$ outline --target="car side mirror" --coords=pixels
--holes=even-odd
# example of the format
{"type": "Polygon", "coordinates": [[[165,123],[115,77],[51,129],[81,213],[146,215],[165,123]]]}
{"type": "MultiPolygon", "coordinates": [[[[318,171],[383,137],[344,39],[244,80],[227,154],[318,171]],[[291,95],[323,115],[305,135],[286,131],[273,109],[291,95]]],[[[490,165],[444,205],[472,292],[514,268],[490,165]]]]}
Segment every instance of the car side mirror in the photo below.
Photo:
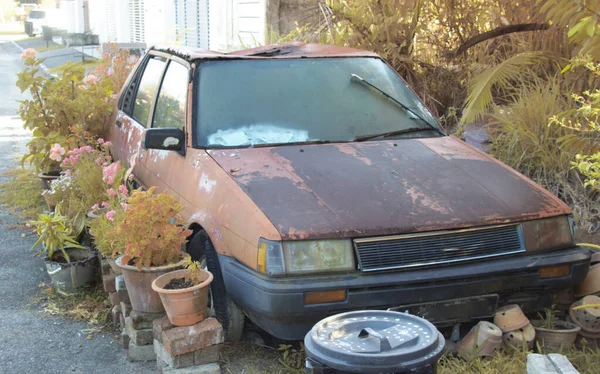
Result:
{"type": "Polygon", "coordinates": [[[144,148],[149,149],[153,149],[177,151],[183,154],[185,153],[185,134],[182,130],[175,128],[152,128],[146,130],[144,144],[144,148]]]}

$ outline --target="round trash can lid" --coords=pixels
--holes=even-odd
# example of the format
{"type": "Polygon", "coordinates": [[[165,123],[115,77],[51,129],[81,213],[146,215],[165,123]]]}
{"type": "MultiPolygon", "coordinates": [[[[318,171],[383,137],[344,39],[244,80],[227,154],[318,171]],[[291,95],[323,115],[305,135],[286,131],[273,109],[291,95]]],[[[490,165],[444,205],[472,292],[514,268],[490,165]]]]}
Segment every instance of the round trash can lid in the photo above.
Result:
{"type": "Polygon", "coordinates": [[[331,368],[349,372],[372,373],[389,373],[407,371],[424,367],[437,361],[443,352],[445,340],[433,324],[422,318],[404,313],[387,311],[360,311],[343,313],[326,318],[317,323],[305,337],[305,347],[309,357],[331,368]]]}

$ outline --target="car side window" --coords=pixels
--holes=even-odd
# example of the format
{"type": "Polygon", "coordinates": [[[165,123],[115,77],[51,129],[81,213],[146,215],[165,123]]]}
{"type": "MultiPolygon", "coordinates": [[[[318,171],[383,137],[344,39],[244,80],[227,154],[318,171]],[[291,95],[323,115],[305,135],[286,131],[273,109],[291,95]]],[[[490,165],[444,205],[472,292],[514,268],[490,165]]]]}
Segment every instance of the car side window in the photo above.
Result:
{"type": "Polygon", "coordinates": [[[144,126],[147,125],[148,118],[152,104],[155,99],[164,70],[166,63],[165,59],[155,57],[149,59],[146,65],[145,69],[141,78],[133,106],[133,110],[132,115],[134,119],[144,126]]]}
{"type": "Polygon", "coordinates": [[[188,90],[189,75],[188,68],[172,60],[168,67],[161,86],[154,113],[152,127],[155,128],[176,128],[184,130],[186,117],[187,94],[188,90]]]}

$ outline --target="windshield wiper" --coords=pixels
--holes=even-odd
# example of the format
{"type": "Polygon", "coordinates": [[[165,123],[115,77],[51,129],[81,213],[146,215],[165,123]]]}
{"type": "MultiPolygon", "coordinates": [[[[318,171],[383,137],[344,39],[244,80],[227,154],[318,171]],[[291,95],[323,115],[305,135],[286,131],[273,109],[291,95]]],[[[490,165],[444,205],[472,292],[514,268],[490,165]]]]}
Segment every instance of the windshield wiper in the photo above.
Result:
{"type": "Polygon", "coordinates": [[[375,90],[385,97],[393,103],[399,106],[412,114],[432,129],[436,131],[442,135],[447,135],[438,128],[432,125],[421,116],[412,109],[392,96],[386,92],[363,78],[356,74],[351,74],[351,81],[360,83],[375,90]]]}
{"type": "Polygon", "coordinates": [[[319,144],[334,143],[332,142],[339,143],[348,142],[346,141],[339,140],[334,141],[328,140],[308,140],[304,141],[287,142],[273,143],[264,143],[248,145],[247,147],[252,148],[271,147],[275,146],[294,145],[300,145],[319,144]]]}
{"type": "Polygon", "coordinates": [[[384,132],[376,134],[371,134],[358,136],[353,139],[357,142],[368,140],[379,137],[388,137],[398,135],[418,132],[422,132],[437,131],[437,129],[433,128],[415,127],[399,130],[384,132]]]}

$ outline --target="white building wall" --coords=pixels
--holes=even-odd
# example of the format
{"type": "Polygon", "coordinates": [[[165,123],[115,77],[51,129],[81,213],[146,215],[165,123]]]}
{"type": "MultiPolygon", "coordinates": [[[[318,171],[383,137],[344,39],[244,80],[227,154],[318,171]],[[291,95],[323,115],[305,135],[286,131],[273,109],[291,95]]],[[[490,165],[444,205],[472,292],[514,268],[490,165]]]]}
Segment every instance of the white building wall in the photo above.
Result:
{"type": "Polygon", "coordinates": [[[232,15],[233,31],[233,39],[231,45],[236,46],[250,48],[265,44],[266,22],[266,0],[233,0],[233,11],[232,15]]]}
{"type": "Polygon", "coordinates": [[[59,10],[60,16],[62,20],[60,28],[67,30],[67,32],[72,33],[81,33],[85,32],[84,17],[84,13],[83,0],[61,0],[59,4],[59,10]]]}

